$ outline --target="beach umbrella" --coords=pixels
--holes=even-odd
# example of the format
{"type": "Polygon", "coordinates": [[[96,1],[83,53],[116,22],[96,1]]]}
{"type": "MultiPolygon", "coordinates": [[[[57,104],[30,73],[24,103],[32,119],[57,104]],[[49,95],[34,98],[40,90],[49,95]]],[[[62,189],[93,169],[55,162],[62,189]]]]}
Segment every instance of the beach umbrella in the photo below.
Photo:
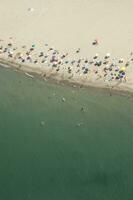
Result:
{"type": "Polygon", "coordinates": [[[124,71],[127,69],[125,67],[120,67],[122,68],[119,70],[124,71]]]}

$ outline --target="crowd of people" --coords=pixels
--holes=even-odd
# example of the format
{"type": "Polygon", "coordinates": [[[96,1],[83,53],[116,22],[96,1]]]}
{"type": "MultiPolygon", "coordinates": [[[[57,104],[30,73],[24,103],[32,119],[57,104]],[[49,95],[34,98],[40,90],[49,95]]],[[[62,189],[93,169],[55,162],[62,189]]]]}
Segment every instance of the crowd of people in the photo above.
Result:
{"type": "MultiPolygon", "coordinates": [[[[1,40],[0,49],[0,57],[3,57],[7,59],[12,59],[17,63],[27,64],[38,65],[43,68],[47,67],[47,68],[51,69],[60,74],[64,73],[69,75],[70,73],[70,77],[72,77],[76,76],[76,77],[80,76],[88,78],[91,76],[92,78],[95,77],[95,80],[101,79],[104,81],[115,81],[119,80],[122,81],[126,81],[127,79],[127,75],[126,71],[132,61],[133,63],[133,52],[130,53],[130,59],[126,60],[122,58],[112,58],[111,54],[110,53],[106,53],[104,57],[100,58],[99,54],[97,53],[91,58],[87,58],[81,57],[80,53],[81,49],[79,48],[75,50],[74,54],[74,58],[68,53],[61,53],[57,50],[55,48],[51,47],[47,44],[43,44],[43,51],[39,51],[35,44],[32,44],[29,49],[26,45],[24,45],[19,48],[14,45],[12,41],[7,44],[3,44],[1,40]]],[[[99,44],[99,43],[97,39],[96,39],[92,42],[92,46],[100,45],[99,44]]]]}

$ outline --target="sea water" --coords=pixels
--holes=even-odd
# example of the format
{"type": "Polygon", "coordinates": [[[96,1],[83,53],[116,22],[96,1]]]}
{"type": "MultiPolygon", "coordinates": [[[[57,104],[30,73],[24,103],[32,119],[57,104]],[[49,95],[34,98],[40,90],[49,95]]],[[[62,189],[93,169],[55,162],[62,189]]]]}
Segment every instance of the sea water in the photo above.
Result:
{"type": "Polygon", "coordinates": [[[3,200],[88,200],[124,200],[133,199],[133,98],[128,96],[112,95],[111,97],[108,92],[94,89],[73,88],[65,85],[59,85],[41,80],[37,78],[33,79],[27,77],[23,74],[8,69],[0,68],[0,199],[3,200]]]}

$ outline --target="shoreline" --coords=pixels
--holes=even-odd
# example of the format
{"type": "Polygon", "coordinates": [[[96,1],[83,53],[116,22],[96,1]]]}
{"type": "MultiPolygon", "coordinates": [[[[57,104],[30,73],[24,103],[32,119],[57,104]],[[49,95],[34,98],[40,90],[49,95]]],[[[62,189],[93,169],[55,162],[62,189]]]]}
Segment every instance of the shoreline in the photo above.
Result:
{"type": "Polygon", "coordinates": [[[38,0],[26,1],[14,0],[14,3],[8,0],[2,0],[0,12],[1,16],[0,21],[1,30],[0,37],[0,64],[5,67],[23,71],[26,76],[33,79],[33,76],[29,74],[34,74],[44,80],[50,80],[59,84],[66,84],[75,87],[89,87],[107,90],[110,96],[114,93],[118,93],[133,94],[133,39],[132,14],[133,1],[130,0],[121,2],[111,1],[110,2],[103,0],[97,1],[63,1],[59,0],[55,1],[47,1],[38,0]]]}
{"type": "Polygon", "coordinates": [[[62,78],[57,74],[53,74],[48,71],[38,67],[39,66],[34,67],[23,64],[16,63],[16,62],[1,58],[0,59],[0,67],[12,69],[16,70],[25,74],[25,75],[29,73],[29,78],[35,79],[33,78],[39,78],[44,81],[49,81],[56,84],[61,85],[67,85],[74,88],[88,88],[102,90],[108,92],[111,97],[114,94],[132,97],[133,95],[133,89],[129,88],[126,84],[124,86],[120,84],[110,85],[103,82],[99,83],[89,81],[85,82],[80,81],[75,79],[75,80],[67,78],[62,78]],[[30,75],[32,76],[34,77],[30,77],[30,75]]]}

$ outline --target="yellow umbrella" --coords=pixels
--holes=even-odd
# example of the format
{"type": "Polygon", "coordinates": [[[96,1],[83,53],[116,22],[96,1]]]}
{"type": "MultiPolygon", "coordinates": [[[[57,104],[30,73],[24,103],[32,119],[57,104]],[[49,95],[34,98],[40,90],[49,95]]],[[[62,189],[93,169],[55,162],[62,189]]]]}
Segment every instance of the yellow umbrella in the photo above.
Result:
{"type": "Polygon", "coordinates": [[[124,71],[127,69],[125,67],[120,67],[122,68],[119,70],[124,71]]]}

